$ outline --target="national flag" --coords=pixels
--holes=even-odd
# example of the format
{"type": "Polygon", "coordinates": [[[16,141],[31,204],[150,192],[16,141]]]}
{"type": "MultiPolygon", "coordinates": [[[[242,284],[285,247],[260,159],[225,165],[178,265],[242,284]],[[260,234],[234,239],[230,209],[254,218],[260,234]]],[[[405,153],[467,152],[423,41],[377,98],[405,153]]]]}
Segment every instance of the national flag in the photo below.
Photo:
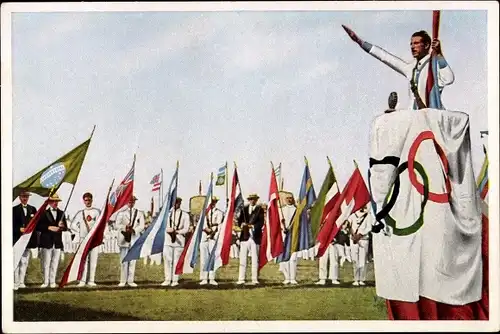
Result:
{"type": "Polygon", "coordinates": [[[32,176],[30,177],[13,188],[13,198],[17,198],[22,190],[32,192],[44,197],[48,197],[52,187],[54,193],[56,192],[62,183],[69,183],[74,185],[76,183],[92,137],[93,131],[91,136],[81,144],[32,176]]]}
{"type": "Polygon", "coordinates": [[[231,193],[227,206],[227,212],[226,212],[222,223],[220,227],[220,232],[217,237],[213,248],[205,265],[205,271],[215,271],[220,267],[229,264],[232,233],[233,221],[235,214],[243,208],[244,200],[240,190],[237,170],[235,166],[232,180],[231,193]]]}
{"type": "Polygon", "coordinates": [[[134,243],[130,248],[123,260],[123,263],[142,258],[155,254],[162,253],[165,239],[165,231],[168,217],[170,210],[174,205],[177,197],[178,179],[178,171],[179,165],[177,164],[176,169],[173,175],[166,195],[164,201],[167,205],[163,205],[159,214],[148,227],[134,243]]]}
{"type": "MultiPolygon", "coordinates": [[[[439,109],[443,109],[441,98],[441,93],[442,89],[438,85],[438,58],[436,54],[431,54],[430,62],[429,63],[427,80],[426,84],[425,99],[426,106],[429,108],[439,109]]],[[[433,11],[433,39],[438,39],[439,26],[440,18],[440,11],[433,11]]]]}
{"type": "Polygon", "coordinates": [[[486,197],[489,189],[489,183],[488,172],[489,162],[488,157],[486,153],[486,149],[484,147],[485,156],[482,167],[479,174],[477,182],[477,186],[480,196],[480,197],[483,201],[486,197]]]}
{"type": "Polygon", "coordinates": [[[14,245],[13,248],[14,256],[14,260],[13,264],[14,266],[14,270],[17,268],[20,262],[22,255],[26,249],[33,232],[35,232],[36,226],[41,216],[45,211],[48,204],[48,197],[34,215],[29,222],[24,231],[22,235],[14,245]]]}
{"type": "Polygon", "coordinates": [[[157,191],[160,189],[162,181],[161,178],[161,173],[156,174],[158,175],[153,176],[152,181],[151,179],[150,183],[152,186],[152,190],[150,191],[157,191]]]}
{"type": "Polygon", "coordinates": [[[486,148],[483,147],[485,155],[484,161],[477,180],[477,186],[481,201],[482,211],[482,244],[481,246],[483,267],[482,298],[478,303],[482,311],[485,315],[487,320],[489,317],[489,220],[488,199],[487,199],[489,187],[488,186],[489,181],[488,174],[489,162],[486,148]]]}
{"type": "Polygon", "coordinates": [[[195,266],[198,258],[203,229],[204,224],[206,216],[206,211],[211,202],[212,194],[212,178],[211,178],[208,189],[205,199],[204,205],[199,220],[191,237],[187,240],[178,262],[175,271],[175,275],[180,275],[186,273],[192,273],[195,266]]]}
{"type": "Polygon", "coordinates": [[[111,184],[101,213],[97,219],[97,223],[93,226],[82,242],[81,242],[71,260],[62,277],[59,287],[64,287],[67,283],[81,279],[82,277],[87,256],[92,249],[102,244],[105,232],[108,222],[113,214],[117,212],[128,204],[133,195],[134,178],[135,168],[135,154],[134,160],[130,170],[112,194],[110,194],[112,186],[111,184]]]}
{"type": "Polygon", "coordinates": [[[328,158],[329,167],[326,175],[317,198],[311,209],[310,218],[311,222],[311,226],[312,236],[316,237],[322,222],[323,215],[325,206],[325,203],[330,192],[332,192],[330,200],[339,194],[338,187],[332,165],[328,158]],[[337,187],[333,187],[334,184],[337,187]]]}
{"type": "Polygon", "coordinates": [[[216,183],[215,185],[217,186],[224,185],[225,183],[226,173],[227,169],[227,165],[223,165],[225,166],[220,167],[218,171],[216,183]]]}
{"type": "Polygon", "coordinates": [[[268,206],[267,213],[267,218],[263,230],[262,238],[259,253],[258,269],[261,270],[263,266],[273,259],[277,257],[283,253],[283,241],[281,233],[279,210],[279,192],[274,169],[273,168],[271,175],[268,206]]]}
{"type": "Polygon", "coordinates": [[[357,165],[355,169],[344,189],[337,200],[335,201],[333,209],[326,214],[324,223],[318,235],[317,240],[319,244],[317,255],[318,258],[322,256],[335,237],[340,227],[349,216],[363,207],[370,201],[370,194],[357,165]]]}
{"type": "Polygon", "coordinates": [[[285,236],[284,251],[278,258],[277,262],[287,262],[293,253],[311,248],[314,246],[314,242],[311,229],[310,220],[308,217],[307,210],[311,208],[316,198],[312,180],[309,169],[307,159],[305,159],[305,166],[299,194],[299,198],[295,214],[292,220],[291,225],[285,236]]]}

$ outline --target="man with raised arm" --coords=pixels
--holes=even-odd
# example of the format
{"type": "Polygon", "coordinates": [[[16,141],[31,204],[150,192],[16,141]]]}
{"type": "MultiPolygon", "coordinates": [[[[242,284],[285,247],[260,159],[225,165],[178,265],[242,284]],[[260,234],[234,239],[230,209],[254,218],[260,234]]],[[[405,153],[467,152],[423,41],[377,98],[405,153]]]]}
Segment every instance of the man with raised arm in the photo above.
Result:
{"type": "Polygon", "coordinates": [[[428,33],[422,30],[412,34],[410,42],[410,49],[414,59],[410,62],[404,60],[379,47],[359,38],[356,33],[347,27],[343,25],[342,26],[352,40],[358,44],[364,51],[385,64],[408,79],[410,83],[410,105],[408,109],[422,109],[428,107],[435,107],[426,100],[426,93],[430,88],[427,87],[427,81],[431,56],[431,50],[437,57],[437,83],[440,94],[445,86],[450,85],[454,82],[454,74],[443,55],[440,41],[437,39],[432,40],[428,33]]]}

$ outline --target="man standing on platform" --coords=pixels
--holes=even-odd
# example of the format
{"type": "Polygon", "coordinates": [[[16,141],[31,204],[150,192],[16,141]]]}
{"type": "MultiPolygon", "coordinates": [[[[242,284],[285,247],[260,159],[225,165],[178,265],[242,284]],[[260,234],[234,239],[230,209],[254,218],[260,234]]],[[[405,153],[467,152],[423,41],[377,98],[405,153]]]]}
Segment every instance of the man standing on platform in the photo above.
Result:
{"type": "Polygon", "coordinates": [[[412,55],[414,59],[412,62],[407,62],[377,46],[362,40],[352,30],[345,26],[342,26],[352,40],[358,44],[364,51],[385,64],[408,79],[410,83],[411,96],[409,109],[420,109],[428,107],[433,107],[430,101],[426,101],[427,91],[431,89],[427,85],[430,61],[430,50],[436,55],[438,67],[437,72],[437,83],[440,94],[445,86],[450,85],[454,82],[454,74],[443,55],[439,39],[432,40],[428,33],[422,30],[414,33],[411,37],[410,46],[412,55]]]}

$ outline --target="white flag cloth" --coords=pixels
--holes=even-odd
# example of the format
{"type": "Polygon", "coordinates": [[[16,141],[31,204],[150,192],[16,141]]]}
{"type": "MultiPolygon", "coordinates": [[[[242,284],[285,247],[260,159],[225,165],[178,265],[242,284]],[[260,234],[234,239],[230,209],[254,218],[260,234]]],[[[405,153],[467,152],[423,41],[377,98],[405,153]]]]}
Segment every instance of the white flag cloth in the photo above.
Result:
{"type": "Polygon", "coordinates": [[[472,167],[469,121],[468,115],[462,112],[431,109],[425,109],[417,111],[403,110],[378,116],[373,122],[371,130],[370,172],[370,186],[378,218],[386,200],[391,209],[383,221],[386,226],[381,232],[373,234],[376,290],[377,294],[386,299],[414,302],[421,296],[450,305],[464,305],[481,299],[482,270],[481,247],[481,208],[472,167]]]}

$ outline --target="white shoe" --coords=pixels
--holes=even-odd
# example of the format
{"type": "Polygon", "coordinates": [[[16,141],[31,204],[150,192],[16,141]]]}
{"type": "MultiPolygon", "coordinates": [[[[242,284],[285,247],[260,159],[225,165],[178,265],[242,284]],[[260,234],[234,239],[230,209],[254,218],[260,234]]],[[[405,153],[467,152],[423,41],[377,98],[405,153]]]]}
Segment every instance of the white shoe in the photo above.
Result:
{"type": "Polygon", "coordinates": [[[245,283],[245,281],[243,280],[239,280],[235,283],[238,285],[241,285],[245,283]]]}
{"type": "Polygon", "coordinates": [[[172,287],[177,286],[180,284],[177,282],[172,282],[171,285],[172,287]]]}
{"type": "Polygon", "coordinates": [[[208,281],[204,279],[205,280],[203,280],[198,284],[200,285],[204,285],[208,284],[208,281]]]}
{"type": "Polygon", "coordinates": [[[137,287],[137,284],[134,282],[128,282],[127,284],[131,287],[137,287]]]}
{"type": "Polygon", "coordinates": [[[290,284],[290,280],[286,280],[286,279],[282,282],[285,286],[286,285],[290,284]]]}
{"type": "Polygon", "coordinates": [[[337,285],[341,284],[340,283],[338,280],[332,280],[332,284],[337,285]]]}
{"type": "Polygon", "coordinates": [[[88,282],[87,285],[91,287],[95,287],[98,285],[94,282],[88,282]]]}
{"type": "Polygon", "coordinates": [[[79,287],[83,287],[87,284],[83,281],[80,281],[78,285],[76,286],[79,287]]]}
{"type": "Polygon", "coordinates": [[[13,290],[14,288],[14,290],[18,290],[19,286],[15,285],[14,286],[13,290]]]}
{"type": "Polygon", "coordinates": [[[355,281],[351,284],[354,286],[359,286],[359,285],[358,281],[355,281]]]}
{"type": "Polygon", "coordinates": [[[217,282],[214,280],[210,280],[209,284],[214,286],[218,286],[218,282],[217,282]]]}
{"type": "Polygon", "coordinates": [[[259,282],[255,280],[251,282],[250,285],[258,285],[259,283],[259,282]]]}
{"type": "Polygon", "coordinates": [[[55,283],[51,283],[50,286],[50,288],[56,288],[56,284],[55,283]]]}
{"type": "Polygon", "coordinates": [[[119,282],[118,287],[125,287],[125,283],[120,283],[119,282]]]}
{"type": "Polygon", "coordinates": [[[26,288],[26,285],[23,283],[21,283],[21,285],[20,283],[18,287],[21,288],[26,288]]]}
{"type": "Polygon", "coordinates": [[[365,285],[364,281],[359,281],[359,285],[361,286],[365,286],[366,284],[365,285]]]}
{"type": "Polygon", "coordinates": [[[161,283],[161,286],[168,286],[172,283],[169,281],[165,281],[161,283]]]}
{"type": "Polygon", "coordinates": [[[296,285],[299,283],[295,280],[291,280],[290,283],[292,285],[296,285]]]}
{"type": "Polygon", "coordinates": [[[49,284],[45,283],[41,285],[40,288],[46,288],[49,286],[47,285],[49,284]]]}
{"type": "Polygon", "coordinates": [[[326,284],[326,280],[322,279],[320,280],[314,284],[318,285],[325,285],[326,284]]]}

